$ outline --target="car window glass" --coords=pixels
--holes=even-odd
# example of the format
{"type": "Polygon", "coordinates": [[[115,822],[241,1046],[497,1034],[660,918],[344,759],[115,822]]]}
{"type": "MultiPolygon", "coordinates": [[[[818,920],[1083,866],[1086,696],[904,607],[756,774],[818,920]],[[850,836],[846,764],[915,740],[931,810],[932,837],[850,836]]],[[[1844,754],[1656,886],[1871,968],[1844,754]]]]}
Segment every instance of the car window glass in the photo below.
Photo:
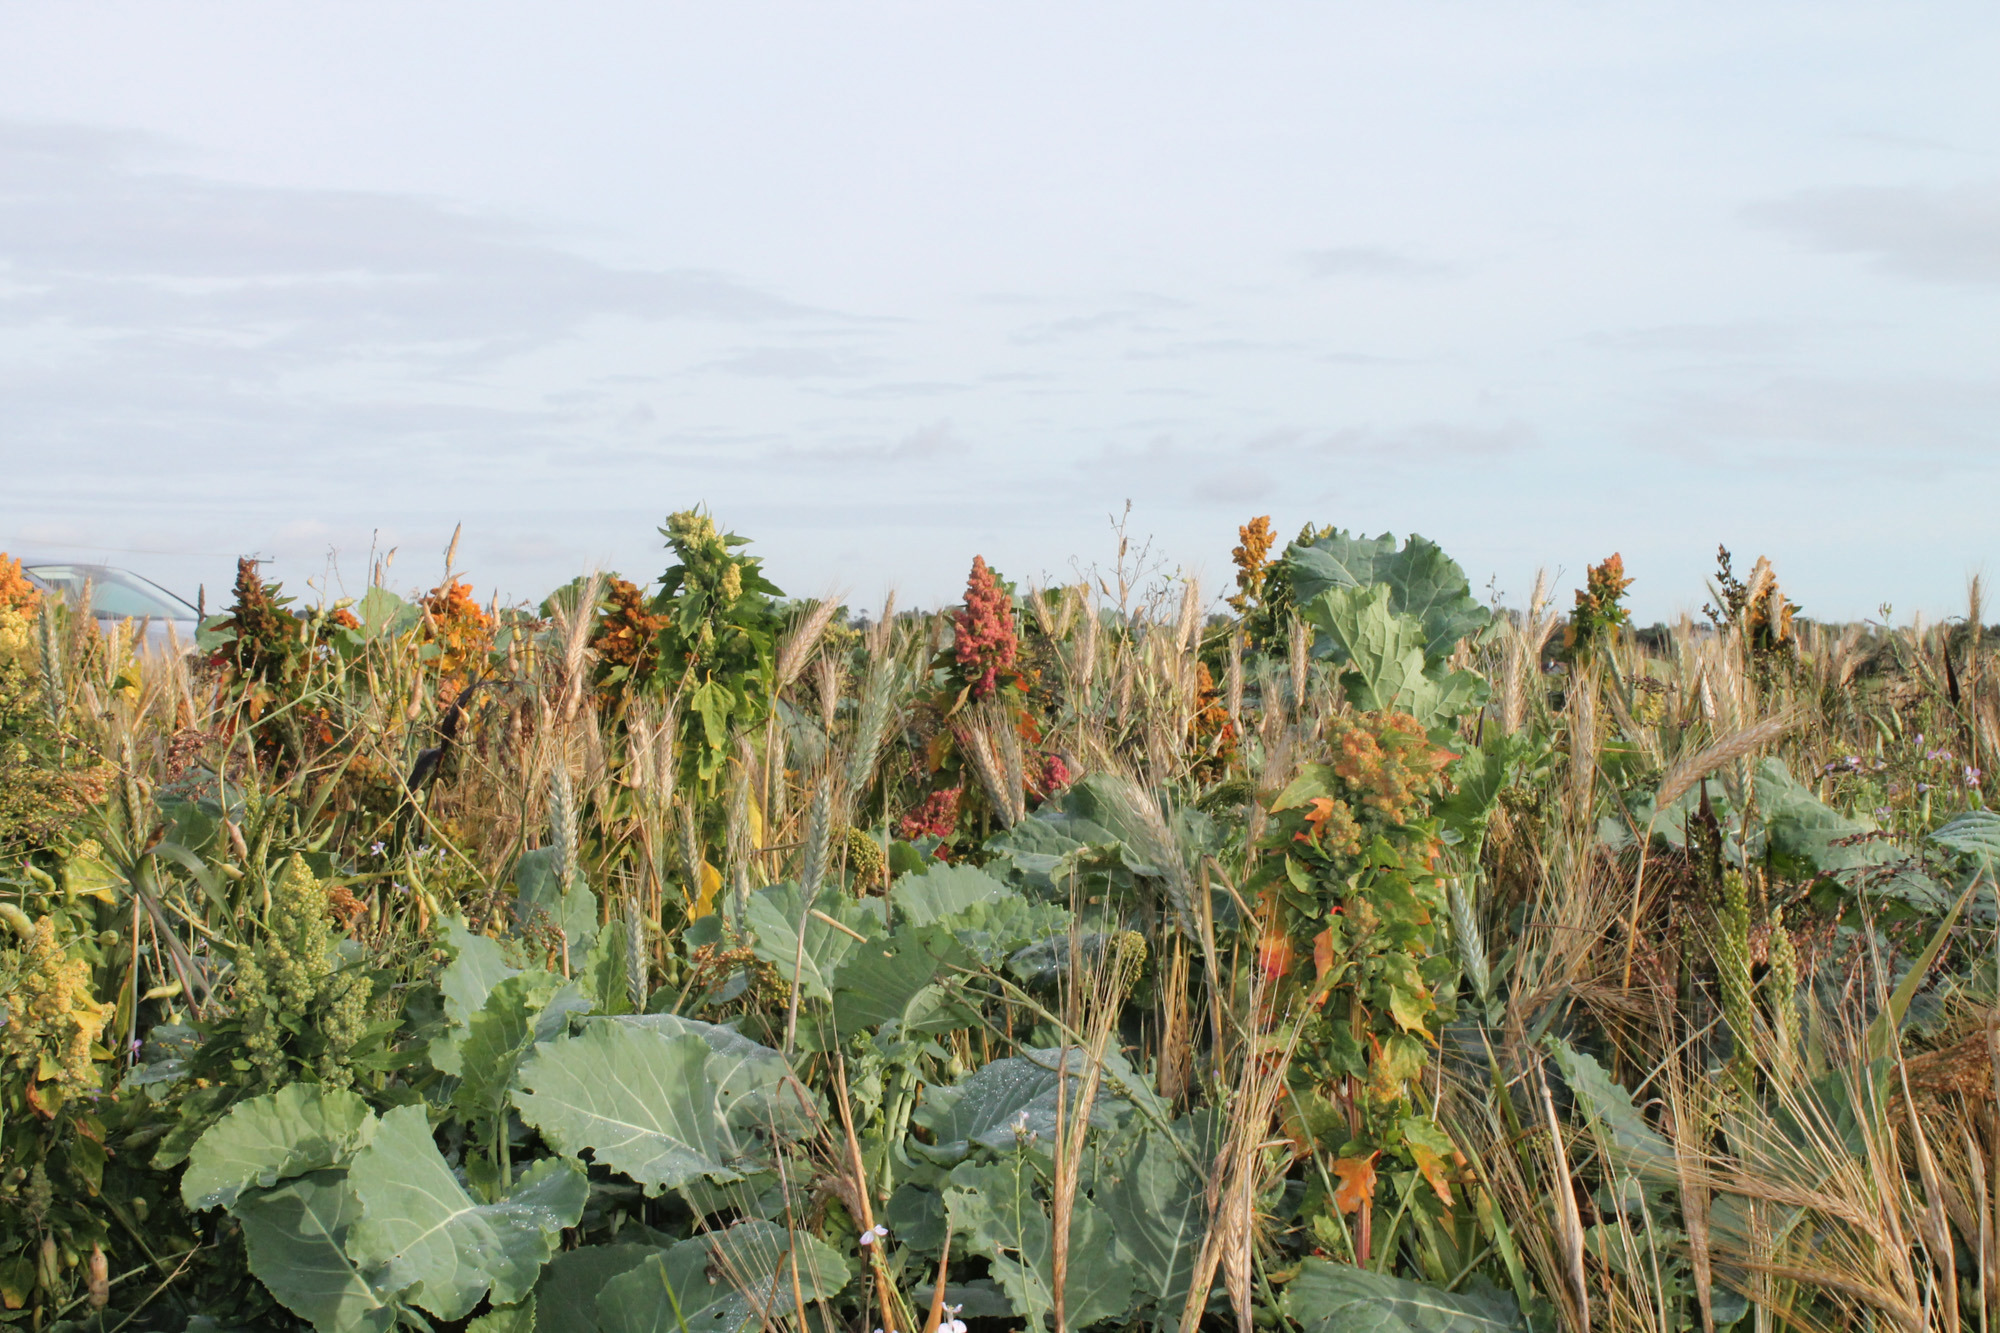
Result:
{"type": "Polygon", "coordinates": [[[190,608],[135,577],[116,570],[57,565],[30,566],[29,573],[70,597],[79,596],[86,581],[91,585],[91,602],[94,615],[116,618],[188,619],[193,616],[190,608]]]}

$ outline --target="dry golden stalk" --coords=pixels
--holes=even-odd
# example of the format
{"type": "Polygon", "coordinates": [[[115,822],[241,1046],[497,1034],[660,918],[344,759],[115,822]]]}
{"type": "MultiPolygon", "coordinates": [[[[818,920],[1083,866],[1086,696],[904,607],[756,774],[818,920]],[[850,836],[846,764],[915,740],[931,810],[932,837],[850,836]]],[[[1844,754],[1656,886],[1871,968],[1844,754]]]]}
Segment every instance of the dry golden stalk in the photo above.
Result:
{"type": "Polygon", "coordinates": [[[1584,1265],[1584,1237],[1562,1130],[1546,1080],[1539,1078],[1550,1138],[1548,1154],[1552,1177],[1557,1233],[1574,1308],[1571,1313],[1574,1327],[1590,1328],[1589,1287],[1584,1265]]]}
{"type": "Polygon", "coordinates": [[[1189,577],[1184,584],[1183,593],[1176,624],[1174,643],[1177,651],[1185,653],[1195,646],[1198,638],[1201,598],[1198,578],[1189,577]]]}
{"type": "Polygon", "coordinates": [[[1176,932],[1170,937],[1160,979],[1161,1023],[1156,1069],[1156,1078],[1160,1095],[1169,1102],[1178,1102],[1191,1086],[1193,1055],[1193,1015],[1190,1002],[1191,949],[1186,935],[1176,932]]]}
{"type": "Polygon", "coordinates": [[[1057,1115],[1052,1208],[1052,1290],[1056,1333],[1067,1333],[1066,1291],[1071,1259],[1070,1233],[1085,1144],[1089,1136],[1091,1115],[1101,1081],[1105,1052],[1117,1024],[1122,1005],[1121,964],[1109,957],[1100,960],[1089,977],[1077,975],[1083,949],[1073,931],[1069,947],[1072,962],[1071,995],[1088,992],[1087,1011],[1074,1016],[1085,1031],[1081,1085],[1072,1103],[1068,1095],[1070,1046],[1061,1047],[1057,1072],[1057,1115]]]}
{"type": "MultiPolygon", "coordinates": [[[[1012,731],[1003,719],[997,728],[989,728],[986,719],[966,716],[952,726],[961,754],[970,760],[976,777],[1002,827],[1010,827],[1025,817],[1025,795],[1019,783],[1010,785],[1005,761],[995,741],[994,730],[1012,731]]],[[[1018,737],[1015,741],[1015,767],[1018,772],[1018,737]]]]}
{"type": "Polygon", "coordinates": [[[774,667],[774,693],[785,689],[800,675],[839,608],[838,599],[830,595],[816,604],[798,623],[779,650],[774,667]]]}
{"type": "Polygon", "coordinates": [[[1291,710],[1294,717],[1302,715],[1304,709],[1311,639],[1310,631],[1301,618],[1294,616],[1290,624],[1289,655],[1291,697],[1291,710]]]}
{"type": "Polygon", "coordinates": [[[1744,728],[1703,749],[1678,761],[1662,781],[1654,804],[1655,812],[1670,806],[1705,776],[1775,741],[1798,724],[1799,715],[1787,712],[1771,716],[1744,728]]]}
{"type": "Polygon", "coordinates": [[[1242,634],[1240,630],[1231,634],[1226,682],[1226,710],[1231,723],[1240,736],[1242,729],[1242,711],[1244,682],[1243,671],[1243,653],[1244,643],[1242,634]]]}
{"type": "Polygon", "coordinates": [[[815,690],[819,703],[823,730],[829,739],[833,736],[842,685],[841,665],[832,654],[822,654],[815,661],[816,675],[815,690]]]}
{"type": "Polygon", "coordinates": [[[1070,675],[1079,697],[1076,703],[1080,707],[1087,699],[1095,672],[1100,624],[1092,590],[1086,585],[1080,585],[1074,591],[1075,602],[1080,616],[1080,634],[1071,659],[1070,675]]]}

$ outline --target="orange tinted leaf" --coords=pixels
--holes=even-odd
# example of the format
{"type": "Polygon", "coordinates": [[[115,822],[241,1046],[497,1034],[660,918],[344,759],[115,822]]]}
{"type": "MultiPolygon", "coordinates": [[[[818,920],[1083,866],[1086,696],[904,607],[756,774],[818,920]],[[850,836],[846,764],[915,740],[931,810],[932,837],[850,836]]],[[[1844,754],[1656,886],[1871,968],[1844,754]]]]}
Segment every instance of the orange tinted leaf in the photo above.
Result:
{"type": "Polygon", "coordinates": [[[1314,951],[1313,956],[1317,977],[1323,979],[1334,963],[1332,933],[1329,927],[1314,937],[1314,951]]]}
{"type": "Polygon", "coordinates": [[[1376,1187],[1375,1153],[1371,1153],[1365,1158],[1342,1158],[1335,1162],[1333,1170],[1340,1183],[1334,1193],[1334,1204],[1344,1214],[1358,1211],[1364,1204],[1371,1203],[1376,1187]]]}
{"type": "Polygon", "coordinates": [[[1439,1197],[1447,1209],[1452,1205],[1452,1197],[1450,1191],[1451,1176],[1446,1162],[1438,1153],[1421,1144],[1412,1142],[1409,1147],[1417,1168],[1439,1197]]]}
{"type": "Polygon", "coordinates": [[[1293,961],[1293,946],[1289,936],[1280,931],[1272,930],[1263,936],[1258,949],[1259,966],[1268,982],[1276,982],[1289,972],[1293,961]]]}

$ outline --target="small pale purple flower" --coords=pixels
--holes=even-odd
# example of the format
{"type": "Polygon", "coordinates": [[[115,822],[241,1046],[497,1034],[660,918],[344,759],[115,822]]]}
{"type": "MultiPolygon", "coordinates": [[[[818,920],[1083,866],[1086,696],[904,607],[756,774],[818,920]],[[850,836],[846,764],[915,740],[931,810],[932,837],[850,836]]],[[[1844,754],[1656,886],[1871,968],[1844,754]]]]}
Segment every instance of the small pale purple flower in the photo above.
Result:
{"type": "Polygon", "coordinates": [[[872,1246],[877,1240],[886,1239],[889,1233],[887,1227],[879,1224],[861,1233],[858,1243],[864,1247],[872,1246]]]}
{"type": "Polygon", "coordinates": [[[384,842],[378,840],[371,845],[370,850],[371,855],[378,857],[384,856],[386,850],[384,842]]]}
{"type": "Polygon", "coordinates": [[[1963,769],[1965,786],[1977,786],[1982,778],[1981,769],[1968,765],[1963,769]]]}

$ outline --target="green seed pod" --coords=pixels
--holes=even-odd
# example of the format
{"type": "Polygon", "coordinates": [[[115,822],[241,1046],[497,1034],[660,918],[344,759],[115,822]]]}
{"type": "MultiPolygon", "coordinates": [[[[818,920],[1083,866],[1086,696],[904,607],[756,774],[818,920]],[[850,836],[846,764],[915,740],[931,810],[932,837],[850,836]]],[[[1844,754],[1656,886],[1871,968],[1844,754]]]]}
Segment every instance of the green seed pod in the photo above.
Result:
{"type": "Polygon", "coordinates": [[[108,929],[98,933],[98,942],[100,946],[109,947],[117,944],[123,938],[120,932],[108,929]]]}

